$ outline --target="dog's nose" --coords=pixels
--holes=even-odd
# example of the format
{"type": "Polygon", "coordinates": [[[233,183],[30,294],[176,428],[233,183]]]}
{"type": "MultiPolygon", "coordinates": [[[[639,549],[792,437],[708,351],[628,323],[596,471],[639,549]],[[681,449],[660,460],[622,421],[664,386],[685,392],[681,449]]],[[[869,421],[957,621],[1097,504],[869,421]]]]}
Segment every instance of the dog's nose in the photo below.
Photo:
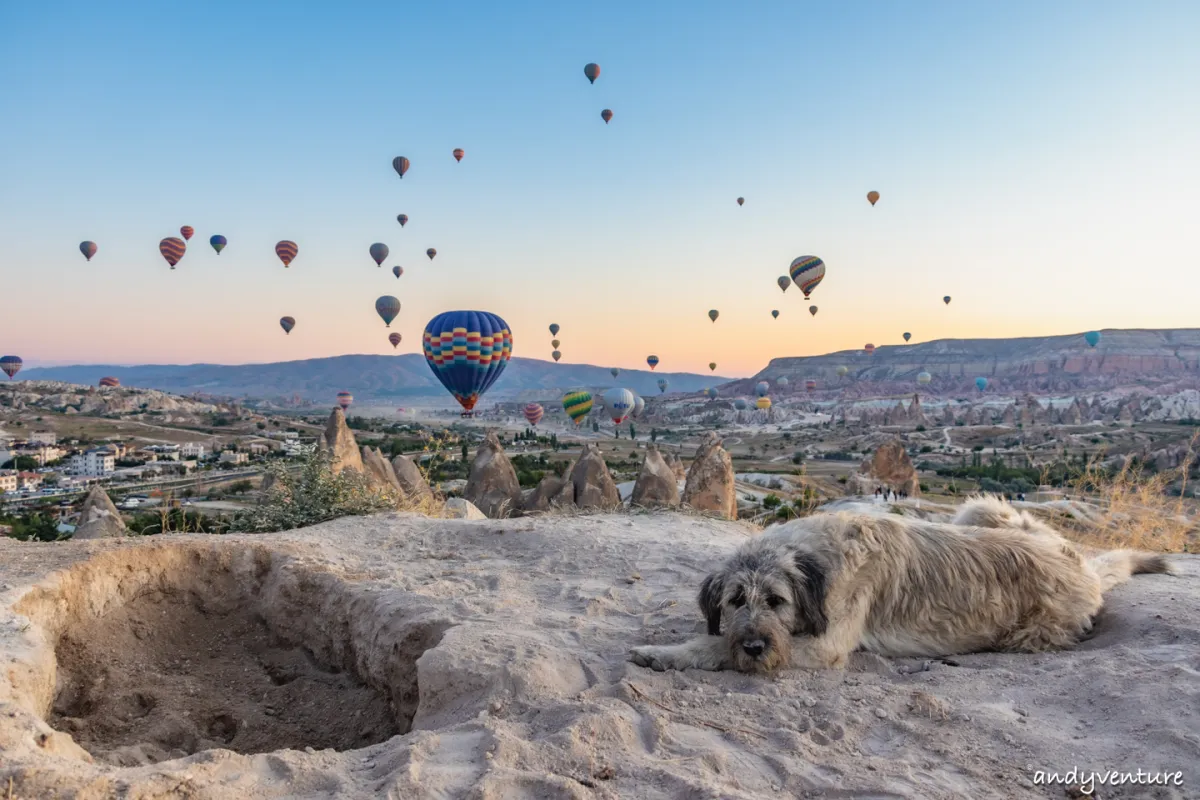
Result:
{"type": "Polygon", "coordinates": [[[757,657],[761,656],[765,649],[765,643],[761,640],[755,640],[751,641],[743,642],[742,647],[745,653],[752,657],[757,657]]]}

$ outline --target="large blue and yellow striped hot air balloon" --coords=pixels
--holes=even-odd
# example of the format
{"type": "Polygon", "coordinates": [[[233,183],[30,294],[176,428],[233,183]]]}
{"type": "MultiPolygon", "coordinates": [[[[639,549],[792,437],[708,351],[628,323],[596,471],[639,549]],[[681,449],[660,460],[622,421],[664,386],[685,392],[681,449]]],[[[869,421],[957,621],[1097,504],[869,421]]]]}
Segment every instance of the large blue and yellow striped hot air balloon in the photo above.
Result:
{"type": "Polygon", "coordinates": [[[566,394],[562,399],[563,408],[576,425],[580,425],[583,419],[590,411],[593,405],[593,399],[591,393],[585,390],[577,390],[566,394]]]}
{"type": "Polygon", "coordinates": [[[496,315],[488,312],[459,310],[442,313],[432,319],[427,325],[423,335],[423,349],[425,357],[436,377],[464,408],[464,415],[469,415],[481,396],[493,385],[503,372],[511,356],[513,345],[513,337],[506,323],[496,315]]]}
{"type": "Polygon", "coordinates": [[[160,253],[168,263],[173,271],[176,265],[186,252],[186,244],[183,240],[176,237],[168,237],[160,241],[160,253]]]}
{"type": "Polygon", "coordinates": [[[789,268],[789,273],[793,281],[802,291],[805,299],[809,299],[811,293],[822,280],[825,275],[826,269],[824,262],[816,256],[802,256],[793,260],[789,268]]]}
{"type": "Polygon", "coordinates": [[[375,310],[385,323],[385,327],[390,327],[390,322],[394,320],[401,310],[401,304],[397,297],[391,296],[380,296],[375,303],[375,310]]]}

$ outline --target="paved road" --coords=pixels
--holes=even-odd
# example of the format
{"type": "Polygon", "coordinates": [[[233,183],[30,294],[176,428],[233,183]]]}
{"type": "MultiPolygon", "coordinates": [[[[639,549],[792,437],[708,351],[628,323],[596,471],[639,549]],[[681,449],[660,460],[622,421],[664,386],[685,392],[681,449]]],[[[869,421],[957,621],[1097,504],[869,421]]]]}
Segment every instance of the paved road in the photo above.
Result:
{"type": "MultiPolygon", "coordinates": [[[[255,476],[262,473],[262,469],[254,469],[205,472],[182,478],[146,481],[108,486],[107,490],[125,493],[135,492],[141,489],[155,489],[184,488],[199,485],[206,485],[255,476]]],[[[59,501],[75,498],[84,495],[91,487],[47,494],[39,494],[24,498],[8,498],[0,500],[0,504],[7,508],[20,508],[52,501],[59,501]]]]}

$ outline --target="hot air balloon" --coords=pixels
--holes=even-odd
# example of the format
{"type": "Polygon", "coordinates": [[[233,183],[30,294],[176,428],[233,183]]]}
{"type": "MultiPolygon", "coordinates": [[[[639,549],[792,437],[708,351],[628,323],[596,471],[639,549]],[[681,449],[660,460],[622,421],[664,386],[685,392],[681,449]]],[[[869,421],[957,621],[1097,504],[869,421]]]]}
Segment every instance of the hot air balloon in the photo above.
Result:
{"type": "Polygon", "coordinates": [[[714,387],[710,387],[705,390],[705,395],[710,399],[714,399],[718,397],[718,390],[714,387]]]}
{"type": "Polygon", "coordinates": [[[641,396],[635,395],[634,406],[631,415],[634,418],[639,418],[644,411],[645,403],[644,399],[641,396]]]}
{"type": "Polygon", "coordinates": [[[370,246],[369,251],[370,255],[375,262],[376,260],[377,266],[381,266],[381,262],[386,259],[389,253],[389,249],[384,243],[375,243],[370,246]]]}
{"type": "Polygon", "coordinates": [[[0,358],[0,370],[7,374],[10,380],[19,372],[24,362],[20,357],[12,355],[6,355],[0,358]]]}
{"type": "Polygon", "coordinates": [[[591,393],[585,390],[577,390],[566,394],[562,399],[563,408],[577,426],[581,423],[582,419],[589,413],[593,405],[593,399],[591,393]]]}
{"type": "Polygon", "coordinates": [[[619,376],[621,369],[614,367],[610,369],[610,373],[614,379],[619,376]]]}
{"type": "Polygon", "coordinates": [[[665,393],[669,385],[669,381],[665,378],[659,378],[657,381],[657,385],[661,393],[665,393]]]}
{"type": "Polygon", "coordinates": [[[613,112],[609,109],[605,109],[601,112],[601,116],[607,125],[613,117],[613,112]]]}
{"type": "Polygon", "coordinates": [[[943,302],[948,305],[951,301],[951,297],[949,296],[944,296],[943,298],[943,302]]]}
{"type": "Polygon", "coordinates": [[[290,331],[294,328],[296,321],[293,317],[289,316],[280,317],[279,324],[285,332],[285,334],[290,334],[290,331]]]}
{"type": "Polygon", "coordinates": [[[210,244],[219,256],[220,252],[227,246],[227,240],[225,236],[221,235],[213,235],[210,239],[210,244]]]}
{"type": "Polygon", "coordinates": [[[528,423],[532,426],[536,426],[544,416],[544,408],[540,404],[531,402],[524,407],[523,413],[528,423]]]}
{"type": "Polygon", "coordinates": [[[658,364],[660,360],[658,356],[654,355],[649,355],[646,360],[647,363],[652,371],[653,371],[658,364]]]}
{"type": "Polygon", "coordinates": [[[719,311],[715,309],[708,311],[708,316],[712,322],[716,321],[719,315],[719,311]]]}
{"type": "Polygon", "coordinates": [[[806,392],[811,393],[816,390],[816,381],[812,379],[808,379],[805,383],[806,392]]]}
{"type": "Polygon", "coordinates": [[[790,381],[786,376],[781,376],[776,381],[777,385],[781,387],[785,387],[789,385],[790,381]]]}
{"type": "Polygon", "coordinates": [[[761,381],[756,384],[756,392],[759,397],[765,396],[769,391],[769,384],[765,381],[761,381]]]}
{"type": "Polygon", "coordinates": [[[91,241],[84,241],[79,244],[79,249],[88,262],[95,255],[98,249],[97,245],[91,241]]]}
{"type": "Polygon", "coordinates": [[[375,310],[384,321],[386,327],[390,327],[390,322],[394,320],[401,310],[401,304],[397,297],[384,295],[378,298],[375,303],[375,310]]]}
{"type": "Polygon", "coordinates": [[[100,379],[99,384],[100,387],[107,387],[114,388],[120,386],[120,382],[118,378],[110,376],[105,376],[100,379]]]}
{"type": "Polygon", "coordinates": [[[755,404],[757,409],[763,410],[767,410],[771,408],[772,402],[770,398],[765,396],[762,396],[757,399],[755,404]]]}
{"type": "Polygon", "coordinates": [[[454,149],[452,154],[456,161],[460,163],[465,154],[465,151],[461,148],[454,149]]]}
{"type": "Polygon", "coordinates": [[[554,338],[556,339],[552,339],[551,344],[553,349],[559,349],[561,344],[560,339],[554,338]]]}
{"type": "Polygon", "coordinates": [[[835,373],[840,377],[844,377],[849,373],[849,369],[846,365],[841,365],[836,368],[835,373]]]}
{"type": "Polygon", "coordinates": [[[873,355],[876,349],[874,345],[870,343],[864,344],[864,350],[867,355],[873,355]]]}
{"type": "Polygon", "coordinates": [[[744,197],[738,197],[737,200],[737,204],[741,207],[744,203],[744,197]]]}
{"type": "Polygon", "coordinates": [[[286,268],[290,266],[290,264],[298,254],[298,247],[295,242],[288,240],[284,240],[277,243],[275,247],[275,252],[286,268]]]}
{"type": "Polygon", "coordinates": [[[341,391],[337,393],[337,404],[345,411],[353,403],[353,397],[351,393],[347,391],[341,391]]]}
{"type": "Polygon", "coordinates": [[[397,279],[401,277],[404,271],[401,266],[397,265],[392,268],[392,272],[397,279]]]}
{"type": "Polygon", "coordinates": [[[160,241],[159,249],[161,254],[173,270],[184,255],[186,251],[186,244],[183,240],[173,237],[169,237],[160,241]]]}
{"type": "Polygon", "coordinates": [[[402,227],[404,227],[409,219],[408,215],[404,214],[400,214],[397,216],[397,220],[402,227]]]}
{"type": "Polygon", "coordinates": [[[818,311],[818,306],[814,305],[810,305],[808,309],[810,313],[810,315],[815,316],[818,311]]]}
{"type": "Polygon", "coordinates": [[[923,371],[918,374],[917,379],[918,384],[922,385],[926,385],[930,383],[932,379],[931,374],[926,371],[923,371]]]}
{"type": "Polygon", "coordinates": [[[392,165],[394,169],[402,179],[404,175],[408,170],[410,165],[409,158],[398,156],[393,159],[392,165]]]}
{"type": "Polygon", "coordinates": [[[561,328],[557,323],[553,323],[549,325],[549,330],[552,336],[556,336],[561,328]]]}
{"type": "Polygon", "coordinates": [[[588,78],[590,83],[594,84],[595,80],[600,76],[600,65],[593,63],[588,63],[584,68],[584,75],[588,78]]]}
{"type": "Polygon", "coordinates": [[[180,233],[183,237],[185,241],[190,240],[194,234],[194,229],[190,226],[185,225],[180,228],[180,233]]]}
{"type": "Polygon", "coordinates": [[[867,193],[867,198],[873,207],[880,198],[879,192],[875,191],[871,191],[867,193]]]}
{"type": "Polygon", "coordinates": [[[489,312],[460,310],[441,313],[427,324],[423,337],[424,355],[431,369],[443,385],[463,407],[465,413],[470,413],[481,396],[491,387],[504,371],[512,353],[513,337],[507,324],[498,316],[489,312]]]}
{"type": "Polygon", "coordinates": [[[622,388],[613,388],[606,391],[603,396],[605,407],[615,425],[619,425],[628,417],[634,405],[634,395],[630,390],[622,388]]]}
{"type": "Polygon", "coordinates": [[[552,357],[555,362],[557,362],[561,359],[562,355],[561,351],[557,350],[552,351],[552,357]]]}
{"type": "Polygon", "coordinates": [[[820,258],[813,256],[802,256],[793,260],[789,269],[789,273],[792,279],[803,292],[805,299],[808,299],[811,293],[822,280],[825,274],[826,268],[824,263],[820,258]]]}
{"type": "Polygon", "coordinates": [[[1085,333],[1084,337],[1088,345],[1095,348],[1101,339],[1101,334],[1096,331],[1090,331],[1085,333]]]}
{"type": "Polygon", "coordinates": [[[392,345],[394,350],[402,340],[401,334],[397,332],[394,332],[388,335],[388,340],[392,345]]]}
{"type": "Polygon", "coordinates": [[[912,335],[910,332],[903,332],[902,336],[905,342],[907,342],[911,339],[912,335]]]}
{"type": "Polygon", "coordinates": [[[786,276],[779,276],[777,279],[777,284],[781,290],[786,293],[787,290],[791,284],[791,278],[785,275],[786,276]]]}
{"type": "Polygon", "coordinates": [[[738,397],[734,402],[734,408],[738,411],[744,411],[748,406],[748,402],[743,398],[738,397]]]}
{"type": "Polygon", "coordinates": [[[426,253],[430,260],[433,260],[437,253],[436,249],[432,248],[428,248],[426,253]]]}
{"type": "Polygon", "coordinates": [[[988,381],[986,377],[977,377],[975,380],[975,384],[977,388],[982,393],[986,388],[988,384],[988,381]]]}
{"type": "Polygon", "coordinates": [[[715,371],[717,365],[716,362],[710,362],[709,365],[710,371],[715,371]]]}
{"type": "Polygon", "coordinates": [[[772,309],[771,314],[773,318],[777,319],[780,313],[778,310],[773,310],[772,309]]]}

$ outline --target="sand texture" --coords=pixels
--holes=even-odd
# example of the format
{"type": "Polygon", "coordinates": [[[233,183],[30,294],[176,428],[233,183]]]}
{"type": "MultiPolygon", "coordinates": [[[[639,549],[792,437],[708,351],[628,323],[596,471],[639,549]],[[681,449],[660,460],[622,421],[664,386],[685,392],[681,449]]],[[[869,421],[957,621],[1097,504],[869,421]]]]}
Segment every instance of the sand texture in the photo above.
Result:
{"type": "Polygon", "coordinates": [[[17,798],[764,798],[1063,798],[1064,788],[1033,786],[1035,770],[1183,770],[1183,787],[1100,787],[1098,798],[1200,798],[1200,557],[1173,556],[1178,576],[1138,576],[1112,592],[1093,637],[1072,651],[1038,655],[976,654],[926,662],[856,654],[845,671],[787,671],[769,678],[726,672],[651,672],[625,660],[630,645],[677,642],[705,630],[694,597],[701,578],[753,530],[737,523],[665,512],[489,521],[434,520],[406,513],[347,519],[288,534],[154,537],[42,544],[0,539],[0,799],[17,798]]]}

